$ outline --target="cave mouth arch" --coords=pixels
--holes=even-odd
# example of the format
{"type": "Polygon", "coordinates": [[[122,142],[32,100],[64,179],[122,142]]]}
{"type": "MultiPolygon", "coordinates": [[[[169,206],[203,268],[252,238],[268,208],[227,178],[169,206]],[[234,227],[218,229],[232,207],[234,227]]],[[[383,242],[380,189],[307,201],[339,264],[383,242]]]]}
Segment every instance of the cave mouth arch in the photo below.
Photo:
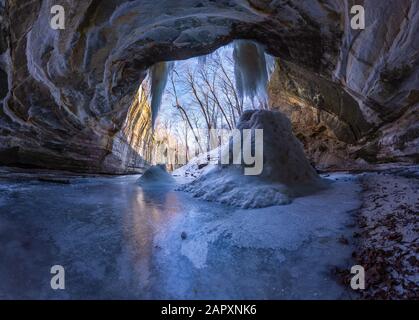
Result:
{"type": "MultiPolygon", "coordinates": [[[[305,146],[313,165],[324,167],[334,165],[338,162],[344,163],[343,158],[348,154],[336,152],[336,148],[341,148],[347,144],[351,144],[358,140],[367,131],[367,125],[356,101],[338,85],[322,77],[307,69],[280,59],[276,59],[275,74],[279,79],[280,88],[272,88],[271,78],[273,70],[268,71],[269,75],[266,80],[270,82],[270,97],[266,94],[266,108],[283,112],[291,119],[295,118],[295,109],[303,109],[310,114],[302,121],[294,121],[294,132],[305,146]],[[273,97],[277,100],[278,90],[289,91],[290,82],[299,87],[299,91],[291,92],[293,96],[285,98],[280,94],[279,101],[268,101],[273,97]],[[286,72],[287,79],[283,79],[282,72],[286,69],[291,69],[292,73],[286,72]],[[306,125],[305,135],[299,131],[306,125]],[[310,92],[304,96],[300,91],[310,92]],[[297,84],[295,77],[301,82],[297,84]],[[325,154],[328,159],[324,162],[325,154]],[[290,74],[295,78],[289,78],[290,74]]],[[[271,56],[265,51],[266,47],[253,40],[246,40],[240,39],[231,41],[228,45],[220,47],[208,55],[194,56],[188,59],[165,62],[158,62],[149,69],[146,81],[153,83],[149,76],[153,74],[153,67],[158,73],[157,80],[164,81],[171,82],[167,79],[173,72],[173,63],[180,61],[189,61],[196,58],[211,57],[211,55],[240,41],[246,43],[256,44],[266,57],[271,56]],[[162,65],[166,65],[167,70],[163,69],[162,65]],[[166,76],[165,80],[160,79],[166,76]]],[[[143,151],[138,152],[134,157],[139,157],[142,165],[144,159],[151,163],[149,148],[145,147],[144,141],[132,141],[133,131],[138,130],[139,124],[126,122],[124,128],[130,138],[129,142],[136,150],[140,144],[143,151]]],[[[156,115],[153,116],[153,109],[157,107],[156,114],[160,106],[153,106],[153,98],[150,105],[139,107],[151,112],[152,124],[148,129],[150,133],[154,124],[156,115]]],[[[139,103],[130,108],[128,119],[144,119],[140,117],[133,117],[131,113],[138,113],[139,103]]],[[[186,109],[179,106],[178,97],[171,104],[178,105],[187,118],[186,109]]],[[[231,125],[226,121],[230,130],[234,129],[236,121],[231,125]]],[[[247,63],[258,64],[257,59],[250,61],[248,58],[247,63]]],[[[196,90],[193,86],[189,88],[191,96],[196,90]]],[[[269,69],[267,61],[263,61],[264,69],[269,69]]],[[[196,136],[195,130],[191,126],[190,120],[188,118],[189,125],[192,129],[192,133],[196,136]]],[[[145,136],[137,133],[137,138],[145,136]]],[[[264,88],[268,91],[268,82],[264,88]]],[[[151,135],[146,135],[149,142],[151,135]]],[[[160,92],[165,88],[159,88],[160,92]]],[[[208,126],[207,131],[212,130],[208,126]]],[[[166,139],[170,138],[169,134],[166,139]]]]}
{"type": "Polygon", "coordinates": [[[275,65],[275,59],[264,52],[264,48],[254,41],[240,40],[220,48],[208,55],[168,62],[160,62],[150,68],[147,78],[142,84],[140,90],[148,93],[149,97],[148,102],[141,107],[135,105],[131,107],[127,117],[131,120],[126,125],[130,143],[134,149],[139,149],[139,154],[145,154],[148,162],[154,164],[167,163],[169,170],[186,164],[191,159],[203,153],[209,152],[218,145],[217,138],[227,137],[236,127],[245,110],[260,109],[269,109],[267,87],[275,65]],[[134,134],[142,125],[135,124],[136,119],[144,122],[144,118],[132,115],[139,112],[145,108],[149,120],[151,111],[151,126],[146,127],[153,135],[153,143],[144,144],[143,141],[133,141],[130,137],[135,136],[139,138],[144,138],[139,134],[134,134]],[[165,157],[166,161],[156,159],[165,157]],[[151,153],[154,159],[149,159],[151,153]]]}
{"type": "MultiPolygon", "coordinates": [[[[128,43],[124,43],[123,50],[116,50],[118,56],[113,59],[117,62],[110,64],[107,72],[112,75],[104,85],[109,89],[106,93],[109,101],[113,101],[112,109],[117,110],[124,109],[136,91],[138,81],[142,82],[146,76],[149,68],[161,62],[184,60],[209,54],[237,40],[251,40],[260,43],[265,49],[266,53],[302,67],[306,72],[310,72],[316,77],[323,77],[331,79],[337,59],[336,53],[340,44],[342,27],[333,15],[327,15],[325,27],[320,26],[314,19],[304,13],[305,9],[285,6],[285,11],[266,5],[261,8],[254,7],[254,1],[249,1],[250,4],[236,3],[228,8],[207,3],[192,10],[200,13],[196,16],[186,14],[174,5],[170,22],[164,19],[160,21],[158,17],[150,18],[153,23],[147,22],[140,39],[134,38],[128,43]],[[290,23],[294,18],[302,23],[290,23]],[[334,57],[327,62],[324,56],[334,57]]],[[[363,134],[355,128],[355,134],[350,125],[339,134],[350,140],[356,139],[363,134]]],[[[338,118],[342,113],[340,105],[336,111],[331,107],[326,111],[338,118]]],[[[356,110],[354,118],[362,116],[357,106],[350,111],[356,110]]],[[[115,120],[120,123],[124,123],[124,112],[120,112],[121,118],[115,120]]],[[[334,121],[340,123],[334,126],[340,127],[341,120],[334,121]]],[[[119,12],[119,16],[124,16],[123,12],[119,12]]],[[[343,91],[337,94],[342,95],[343,91]]]]}
{"type": "MultiPolygon", "coordinates": [[[[338,148],[342,149],[347,145],[353,143],[362,136],[365,124],[358,106],[353,99],[335,84],[323,79],[317,78],[309,74],[305,70],[277,59],[274,86],[272,78],[273,69],[268,71],[269,75],[264,86],[268,90],[268,78],[271,85],[269,97],[266,91],[266,106],[255,106],[252,98],[252,108],[247,105],[244,109],[261,109],[280,110],[293,120],[294,132],[304,145],[312,164],[322,169],[335,165],[347,165],[346,152],[339,152],[338,148]],[[310,94],[305,96],[299,92],[287,92],[290,81],[295,81],[289,76],[298,77],[300,82],[295,84],[310,94]],[[292,68],[293,73],[285,72],[287,79],[282,74],[286,68],[292,68]],[[306,115],[300,119],[294,119],[301,116],[301,108],[306,115]],[[284,90],[289,97],[284,98],[284,90]]],[[[203,142],[202,135],[214,129],[221,131],[234,129],[238,119],[227,119],[224,107],[217,104],[227,121],[214,124],[202,121],[202,128],[194,127],[187,114],[192,113],[196,127],[197,116],[191,105],[195,104],[208,107],[208,101],[204,101],[205,96],[211,96],[214,105],[219,101],[214,92],[221,88],[212,88],[208,81],[211,77],[207,69],[212,69],[215,63],[219,69],[223,59],[230,60],[230,84],[235,68],[233,59],[234,53],[230,52],[231,57],[217,55],[215,59],[211,56],[230,46],[225,46],[208,55],[197,57],[202,59],[213,60],[210,65],[199,63],[198,72],[190,72],[189,67],[179,71],[173,70],[173,64],[180,61],[170,62],[171,68],[165,71],[167,78],[172,78],[172,83],[167,79],[167,86],[172,87],[170,93],[173,99],[166,108],[176,105],[181,117],[176,125],[185,124],[186,128],[183,136],[173,129],[173,119],[166,118],[163,126],[154,131],[154,143],[144,143],[144,141],[133,141],[131,136],[144,137],[141,133],[136,135],[132,132],[143,126],[134,123],[128,124],[129,129],[127,133],[131,146],[138,151],[141,160],[145,159],[150,163],[156,164],[161,162],[155,162],[157,157],[154,145],[159,149],[166,159],[171,159],[168,164],[168,169],[174,169],[177,164],[173,159],[185,158],[190,160],[192,156],[186,151],[186,156],[179,157],[179,149],[184,147],[188,150],[195,147],[200,149],[199,153],[205,153],[210,151],[206,146],[207,142],[203,142]],[[176,89],[173,80],[173,74],[176,74],[175,78],[183,78],[183,86],[187,87],[187,95],[191,96],[193,101],[188,100],[184,108],[178,98],[180,88],[176,89]],[[192,137],[201,141],[197,147],[194,141],[186,141],[192,137]],[[184,72],[188,73],[189,77],[182,76],[184,72]],[[208,93],[200,88],[209,88],[208,93]],[[173,156],[167,157],[168,152],[173,156]],[[152,153],[154,160],[149,157],[152,153]],[[165,149],[161,151],[164,145],[165,149]]],[[[206,108],[203,115],[198,112],[198,118],[206,120],[206,114],[210,108],[206,108]]],[[[265,70],[269,69],[267,60],[269,55],[264,52],[265,59],[264,64],[265,70]]],[[[257,58],[253,57],[245,61],[258,65],[257,58]]],[[[223,103],[226,107],[230,104],[234,97],[227,98],[223,103]]],[[[149,110],[151,106],[147,105],[139,108],[149,110]]],[[[191,58],[183,61],[187,63],[197,59],[191,58]]],[[[129,115],[130,119],[145,119],[129,115]]],[[[180,116],[176,111],[169,116],[180,116]]],[[[217,77],[216,71],[212,70],[212,76],[217,77]]],[[[246,39],[245,43],[256,43],[246,39]]],[[[162,75],[160,73],[157,79],[161,80],[162,75]]],[[[150,70],[147,82],[150,82],[150,70]]],[[[150,132],[152,127],[147,127],[150,132]]]]}
{"type": "MultiPolygon", "coordinates": [[[[359,102],[364,99],[348,90],[342,65],[346,58],[347,34],[348,13],[343,5],[330,2],[319,1],[307,6],[304,1],[286,2],[249,0],[220,2],[190,0],[182,3],[164,0],[154,1],[74,1],[65,8],[70,22],[63,31],[51,30],[48,23],[50,1],[28,4],[24,9],[34,14],[22,16],[23,22],[32,27],[27,33],[15,27],[11,28],[9,56],[13,70],[20,70],[10,75],[13,91],[5,100],[6,120],[24,128],[16,139],[6,138],[5,154],[14,155],[0,157],[12,159],[17,164],[85,171],[118,173],[129,172],[131,159],[123,149],[119,135],[127,120],[129,110],[150,67],[159,62],[185,59],[207,54],[235,40],[253,40],[263,45],[267,53],[280,59],[280,66],[288,79],[278,79],[280,85],[285,87],[285,95],[277,95],[278,101],[301,107],[314,113],[319,110],[333,133],[345,143],[352,143],[362,137],[371,127],[364,119],[359,102]],[[312,10],[311,5],[320,10],[312,10]],[[25,68],[17,68],[23,64],[25,68]]],[[[9,20],[16,19],[23,7],[8,3],[9,20]]]]}

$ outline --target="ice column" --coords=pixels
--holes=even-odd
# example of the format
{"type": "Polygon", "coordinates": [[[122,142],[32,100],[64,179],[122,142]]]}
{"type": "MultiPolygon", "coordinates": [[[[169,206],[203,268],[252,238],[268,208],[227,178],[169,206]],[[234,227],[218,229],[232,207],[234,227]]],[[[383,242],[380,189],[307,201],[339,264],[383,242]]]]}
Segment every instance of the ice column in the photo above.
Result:
{"type": "Polygon", "coordinates": [[[264,49],[262,46],[255,42],[247,40],[238,40],[234,42],[233,59],[234,57],[234,69],[237,89],[241,99],[248,98],[253,102],[255,98],[260,101],[267,102],[267,87],[269,78],[266,58],[264,49]]]}
{"type": "Polygon", "coordinates": [[[162,99],[163,94],[167,83],[169,73],[170,73],[173,64],[169,62],[159,62],[155,64],[150,68],[150,73],[151,89],[150,88],[151,99],[152,126],[154,128],[155,123],[161,105],[162,99]]]}

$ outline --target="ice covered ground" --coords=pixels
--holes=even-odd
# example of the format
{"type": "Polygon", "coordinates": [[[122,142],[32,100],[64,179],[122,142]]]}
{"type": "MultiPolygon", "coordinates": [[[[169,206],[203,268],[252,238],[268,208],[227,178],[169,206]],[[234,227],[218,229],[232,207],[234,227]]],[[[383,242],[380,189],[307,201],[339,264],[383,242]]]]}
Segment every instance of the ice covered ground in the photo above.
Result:
{"type": "Polygon", "coordinates": [[[211,298],[256,299],[297,299],[346,298],[352,291],[337,284],[330,272],[331,267],[351,265],[352,247],[338,242],[339,237],[350,237],[353,231],[349,226],[352,220],[351,211],[359,206],[359,187],[353,175],[332,175],[330,188],[308,196],[295,199],[292,204],[259,209],[244,210],[199,200],[184,192],[174,191],[175,185],[156,185],[138,186],[138,176],[127,177],[70,179],[70,185],[32,180],[16,181],[0,178],[0,298],[36,298],[63,299],[92,298],[177,299],[187,298],[198,299],[211,298]],[[63,265],[66,271],[66,290],[54,292],[50,287],[50,267],[56,264],[63,265]]]}

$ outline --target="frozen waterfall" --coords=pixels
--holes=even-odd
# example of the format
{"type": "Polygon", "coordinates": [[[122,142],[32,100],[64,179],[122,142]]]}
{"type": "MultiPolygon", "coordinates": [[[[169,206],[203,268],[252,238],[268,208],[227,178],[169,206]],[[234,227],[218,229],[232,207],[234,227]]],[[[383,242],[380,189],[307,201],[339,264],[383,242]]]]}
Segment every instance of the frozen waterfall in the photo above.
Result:
{"type": "Polygon", "coordinates": [[[234,57],[234,68],[237,90],[241,98],[241,99],[248,98],[253,102],[255,98],[264,103],[267,103],[267,88],[269,77],[268,62],[271,63],[273,59],[265,55],[265,51],[262,46],[255,42],[247,40],[238,40],[234,42],[233,59],[234,57]]]}
{"type": "Polygon", "coordinates": [[[168,77],[174,63],[168,62],[159,62],[155,64],[150,68],[150,73],[151,89],[150,88],[151,99],[152,126],[154,128],[155,123],[161,104],[164,91],[167,83],[168,77]]]}
{"type": "MultiPolygon", "coordinates": [[[[252,105],[252,109],[257,109],[255,102],[267,107],[268,101],[267,89],[269,78],[273,71],[275,61],[273,57],[265,53],[264,47],[256,42],[249,40],[235,40],[232,44],[225,47],[226,49],[219,57],[219,59],[227,59],[227,55],[232,56],[233,60],[234,73],[237,91],[241,100],[249,99],[252,105]]],[[[168,81],[168,77],[174,66],[174,62],[158,62],[151,67],[149,71],[149,78],[151,86],[150,90],[151,100],[152,122],[153,127],[154,127],[162,101],[163,95],[168,81]]],[[[213,54],[209,54],[195,58],[201,68],[207,64],[207,59],[213,54]]]]}

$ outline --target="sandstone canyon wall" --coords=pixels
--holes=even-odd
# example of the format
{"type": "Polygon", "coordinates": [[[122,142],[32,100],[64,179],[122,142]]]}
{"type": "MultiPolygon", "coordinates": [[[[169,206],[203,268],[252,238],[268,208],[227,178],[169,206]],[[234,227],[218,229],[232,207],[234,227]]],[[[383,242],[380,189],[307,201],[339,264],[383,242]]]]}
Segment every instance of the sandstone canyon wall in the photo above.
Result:
{"type": "Polygon", "coordinates": [[[366,30],[351,30],[346,16],[339,56],[334,73],[329,79],[307,70],[289,61],[279,59],[270,84],[270,98],[272,107],[279,109],[288,115],[292,121],[295,132],[305,146],[306,152],[313,162],[320,168],[367,168],[376,163],[403,162],[407,163],[418,162],[419,138],[418,108],[419,102],[419,1],[366,1],[360,2],[365,7],[366,19],[366,30]]]}
{"type": "Polygon", "coordinates": [[[53,0],[0,0],[0,164],[96,172],[118,173],[141,169],[144,164],[138,145],[148,139],[147,111],[141,111],[136,99],[140,85],[146,76],[148,68],[157,62],[182,59],[209,53],[235,39],[254,39],[264,45],[268,53],[278,57],[277,68],[270,84],[271,104],[288,114],[299,137],[307,140],[307,150],[314,160],[327,166],[341,166],[348,158],[361,163],[395,161],[412,162],[418,160],[418,130],[419,70],[418,66],[419,24],[419,0],[390,1],[374,0],[355,1],[345,0],[246,0],[186,0],[182,1],[162,0],[60,0],[66,12],[65,30],[52,30],[50,8],[57,3],[53,0]],[[366,29],[362,31],[350,29],[350,6],[361,3],[366,9],[366,29]],[[131,108],[137,104],[137,111],[131,108]]]}

